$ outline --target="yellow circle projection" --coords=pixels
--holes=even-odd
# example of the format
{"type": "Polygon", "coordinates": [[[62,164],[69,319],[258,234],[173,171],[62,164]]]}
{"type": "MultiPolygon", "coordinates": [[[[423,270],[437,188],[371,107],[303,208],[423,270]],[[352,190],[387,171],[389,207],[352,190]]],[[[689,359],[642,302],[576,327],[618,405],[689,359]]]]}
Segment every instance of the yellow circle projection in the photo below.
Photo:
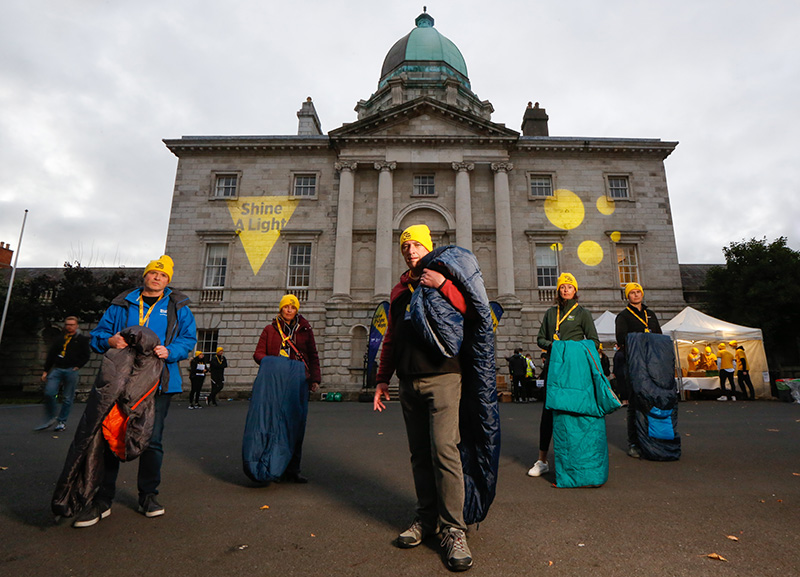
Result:
{"type": "Polygon", "coordinates": [[[590,241],[585,241],[580,244],[577,251],[578,256],[582,263],[588,266],[596,266],[602,262],[603,258],[603,249],[597,242],[588,240],[590,241]]]}
{"type": "Polygon", "coordinates": [[[557,252],[562,250],[563,248],[563,244],[561,243],[554,243],[550,245],[550,249],[557,252]]]}
{"type": "Polygon", "coordinates": [[[619,242],[621,238],[621,234],[619,231],[615,231],[611,233],[610,237],[613,242],[619,242]]]}
{"type": "Polygon", "coordinates": [[[585,209],[582,200],[573,192],[566,189],[558,189],[554,191],[553,196],[545,200],[544,207],[545,213],[549,221],[555,226],[562,229],[569,230],[576,228],[582,223],[585,213],[585,209]]]}
{"type": "Polygon", "coordinates": [[[604,215],[610,215],[614,213],[615,209],[615,204],[614,200],[608,199],[605,195],[598,198],[596,204],[597,210],[604,215]]]}

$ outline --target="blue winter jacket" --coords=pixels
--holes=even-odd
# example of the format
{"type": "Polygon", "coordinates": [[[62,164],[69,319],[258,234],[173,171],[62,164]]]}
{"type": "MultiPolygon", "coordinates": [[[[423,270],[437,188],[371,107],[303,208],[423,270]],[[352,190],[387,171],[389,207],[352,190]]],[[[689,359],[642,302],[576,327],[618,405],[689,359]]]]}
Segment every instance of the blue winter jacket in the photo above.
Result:
{"type": "MultiPolygon", "coordinates": [[[[154,332],[169,351],[165,369],[168,376],[163,377],[159,389],[163,393],[180,393],[182,389],[182,380],[178,362],[186,359],[196,346],[196,325],[194,317],[188,306],[189,298],[182,293],[166,288],[162,299],[154,305],[156,307],[149,317],[146,326],[154,332]],[[167,387],[164,386],[164,380],[168,380],[167,387]]],[[[96,353],[103,354],[109,349],[108,338],[130,326],[139,326],[139,298],[143,289],[139,287],[122,293],[114,298],[98,324],[91,332],[91,346],[96,353]]],[[[144,311],[146,315],[149,308],[145,302],[144,311]]]]}
{"type": "Polygon", "coordinates": [[[500,451],[500,424],[497,400],[494,339],[490,306],[477,260],[470,251],[456,246],[447,246],[436,249],[421,259],[419,266],[439,271],[454,282],[467,300],[468,310],[465,319],[436,289],[421,287],[414,291],[409,308],[412,323],[416,331],[428,344],[448,357],[459,356],[462,379],[462,388],[459,421],[461,441],[459,445],[465,484],[464,518],[468,525],[484,520],[495,495],[500,451]]]}

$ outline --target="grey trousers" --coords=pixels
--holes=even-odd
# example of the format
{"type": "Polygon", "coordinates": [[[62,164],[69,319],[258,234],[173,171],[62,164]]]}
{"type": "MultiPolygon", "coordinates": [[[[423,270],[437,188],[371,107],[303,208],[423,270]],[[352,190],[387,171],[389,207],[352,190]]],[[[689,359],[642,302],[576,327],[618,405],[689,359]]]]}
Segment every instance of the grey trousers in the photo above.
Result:
{"type": "Polygon", "coordinates": [[[463,514],[465,492],[461,460],[457,445],[460,441],[459,424],[459,408],[461,392],[461,375],[456,372],[419,378],[400,380],[399,395],[406,426],[413,475],[417,498],[417,515],[426,527],[431,529],[453,527],[466,530],[463,514]]]}

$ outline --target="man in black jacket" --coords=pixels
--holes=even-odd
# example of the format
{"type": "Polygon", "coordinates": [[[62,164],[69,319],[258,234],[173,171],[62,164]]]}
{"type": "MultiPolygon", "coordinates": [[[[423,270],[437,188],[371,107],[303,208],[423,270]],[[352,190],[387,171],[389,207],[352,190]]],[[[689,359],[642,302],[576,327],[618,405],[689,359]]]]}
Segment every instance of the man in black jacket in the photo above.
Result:
{"type": "Polygon", "coordinates": [[[520,402],[527,400],[527,396],[524,385],[527,371],[527,360],[521,355],[522,349],[517,348],[512,356],[507,358],[508,365],[511,378],[512,392],[512,398],[513,402],[520,402]]]}
{"type": "Polygon", "coordinates": [[[89,338],[81,333],[78,327],[78,319],[74,316],[70,316],[65,319],[64,336],[55,340],[49,349],[41,379],[45,383],[44,396],[45,420],[33,430],[39,431],[45,430],[57,422],[55,429],[57,432],[65,430],[67,422],[75,396],[75,392],[79,377],[79,369],[87,363],[90,357],[89,338]],[[56,418],[57,406],[56,398],[62,384],[63,386],[61,398],[62,404],[60,412],[56,418]]]}

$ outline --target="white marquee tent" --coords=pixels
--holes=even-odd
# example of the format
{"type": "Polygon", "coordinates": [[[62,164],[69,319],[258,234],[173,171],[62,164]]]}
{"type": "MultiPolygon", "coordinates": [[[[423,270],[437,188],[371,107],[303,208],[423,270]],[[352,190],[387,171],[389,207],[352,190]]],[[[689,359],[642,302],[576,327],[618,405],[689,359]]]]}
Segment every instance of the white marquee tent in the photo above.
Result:
{"type": "Polygon", "coordinates": [[[616,341],[615,324],[616,317],[617,315],[607,310],[594,320],[600,342],[603,343],[611,343],[616,341]]]}
{"type": "MultiPolygon", "coordinates": [[[[662,326],[663,333],[671,336],[676,345],[676,351],[679,369],[684,369],[687,364],[687,358],[692,347],[702,348],[709,345],[716,355],[718,343],[734,341],[743,346],[749,363],[750,375],[755,391],[756,397],[770,397],[768,368],[763,341],[763,335],[760,329],[741,326],[711,317],[691,307],[687,307],[671,320],[662,326]]],[[[719,388],[718,378],[689,378],[683,377],[683,390],[719,388]]]]}

